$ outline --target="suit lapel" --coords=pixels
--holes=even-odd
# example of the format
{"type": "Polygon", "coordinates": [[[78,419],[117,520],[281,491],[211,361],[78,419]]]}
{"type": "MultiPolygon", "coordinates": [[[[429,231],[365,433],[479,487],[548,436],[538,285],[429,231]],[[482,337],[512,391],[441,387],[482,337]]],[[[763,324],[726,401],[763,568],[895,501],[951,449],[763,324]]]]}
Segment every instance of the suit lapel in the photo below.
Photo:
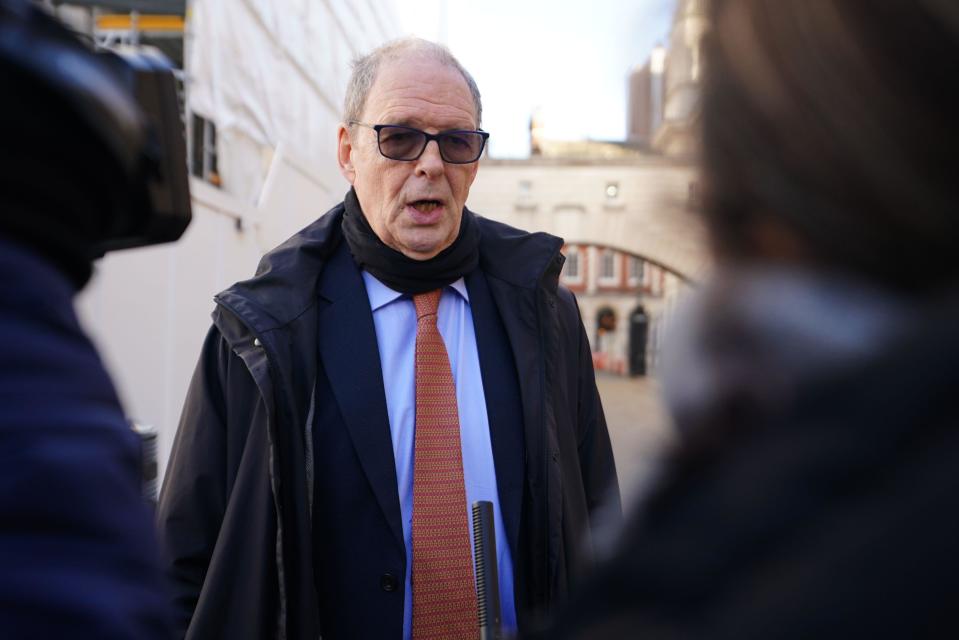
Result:
{"type": "MultiPolygon", "coordinates": [[[[318,321],[318,354],[329,374],[329,381],[364,472],[369,481],[381,509],[398,544],[404,547],[395,467],[381,366],[372,314],[362,277],[343,241],[333,254],[320,279],[318,292],[321,297],[318,321]]],[[[339,464],[334,460],[323,460],[324,464],[339,464]]],[[[321,460],[322,452],[317,452],[317,459],[321,460]]]]}

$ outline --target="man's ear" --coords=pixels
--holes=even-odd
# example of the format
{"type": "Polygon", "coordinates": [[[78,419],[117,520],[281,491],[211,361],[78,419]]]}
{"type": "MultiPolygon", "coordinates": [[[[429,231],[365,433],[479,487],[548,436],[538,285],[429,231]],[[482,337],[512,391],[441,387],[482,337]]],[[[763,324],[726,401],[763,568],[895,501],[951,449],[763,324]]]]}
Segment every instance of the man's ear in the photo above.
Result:
{"type": "Polygon", "coordinates": [[[348,181],[352,185],[355,179],[355,171],[352,158],[353,148],[349,130],[345,125],[341,124],[338,130],[337,157],[339,166],[342,174],[348,181]]]}

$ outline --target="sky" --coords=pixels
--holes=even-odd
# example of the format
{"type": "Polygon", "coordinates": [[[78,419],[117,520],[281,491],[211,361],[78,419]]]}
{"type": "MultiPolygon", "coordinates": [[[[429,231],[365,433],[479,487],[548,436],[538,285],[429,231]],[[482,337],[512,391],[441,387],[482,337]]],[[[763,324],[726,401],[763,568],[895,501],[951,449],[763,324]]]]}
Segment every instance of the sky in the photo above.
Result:
{"type": "Polygon", "coordinates": [[[547,138],[566,140],[588,139],[623,140],[626,127],[627,77],[631,69],[645,62],[656,43],[666,44],[676,0],[394,0],[403,32],[445,43],[476,80],[483,98],[483,129],[491,132],[490,155],[494,157],[527,157],[529,149],[529,119],[534,110],[540,112],[547,138]]]}

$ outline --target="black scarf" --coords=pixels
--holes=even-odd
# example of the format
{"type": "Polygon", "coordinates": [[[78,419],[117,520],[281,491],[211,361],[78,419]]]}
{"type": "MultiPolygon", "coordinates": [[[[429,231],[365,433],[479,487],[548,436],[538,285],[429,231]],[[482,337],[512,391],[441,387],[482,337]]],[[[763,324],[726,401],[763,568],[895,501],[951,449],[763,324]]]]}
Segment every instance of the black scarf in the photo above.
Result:
{"type": "Polygon", "coordinates": [[[479,246],[480,234],[472,213],[464,207],[458,235],[451,245],[432,258],[425,260],[415,260],[384,244],[374,232],[362,211],[355,191],[351,188],[344,199],[345,209],[342,225],[343,232],[354,259],[357,264],[393,290],[408,294],[418,294],[441,288],[457,280],[475,269],[479,261],[479,246]]]}

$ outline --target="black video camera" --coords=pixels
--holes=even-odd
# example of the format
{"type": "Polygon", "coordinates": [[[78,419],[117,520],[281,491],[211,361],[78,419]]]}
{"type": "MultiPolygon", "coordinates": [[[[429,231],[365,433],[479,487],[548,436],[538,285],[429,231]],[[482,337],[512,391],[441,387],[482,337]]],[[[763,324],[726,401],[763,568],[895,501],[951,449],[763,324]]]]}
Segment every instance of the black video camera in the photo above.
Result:
{"type": "MultiPolygon", "coordinates": [[[[111,169],[108,192],[95,202],[98,219],[84,252],[92,259],[108,251],[174,241],[180,237],[192,219],[183,124],[172,65],[160,54],[96,51],[50,15],[26,0],[0,0],[0,79],[15,87],[29,87],[30,100],[42,101],[45,109],[57,105],[48,120],[70,132],[86,126],[82,139],[104,148],[96,158],[108,158],[111,169]]],[[[30,105],[16,103],[19,113],[29,113],[30,105]]],[[[5,100],[27,100],[20,95],[8,94],[5,100]]]]}

